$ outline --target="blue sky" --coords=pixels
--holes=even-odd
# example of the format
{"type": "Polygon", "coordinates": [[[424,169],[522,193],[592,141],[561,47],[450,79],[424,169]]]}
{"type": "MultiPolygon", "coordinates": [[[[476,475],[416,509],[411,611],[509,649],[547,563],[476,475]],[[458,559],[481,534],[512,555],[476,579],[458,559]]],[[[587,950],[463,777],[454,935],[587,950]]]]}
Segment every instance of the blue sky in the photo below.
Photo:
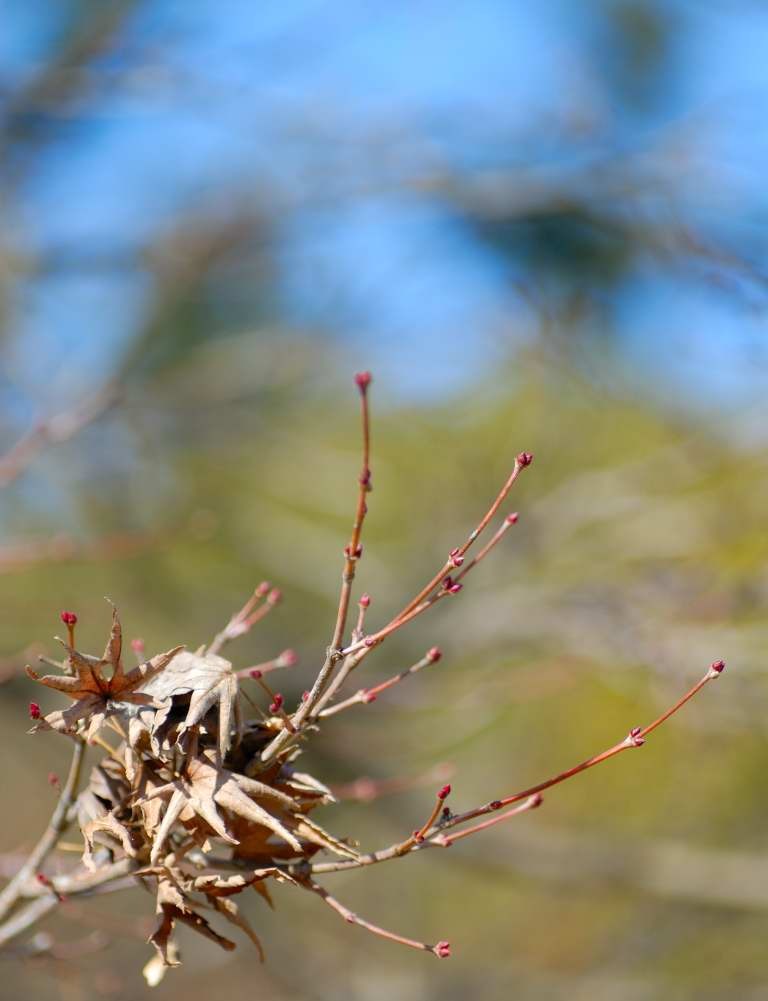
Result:
{"type": "MultiPolygon", "coordinates": [[[[588,141],[563,142],[563,123],[581,115],[606,124],[613,154],[633,156],[647,170],[671,177],[680,210],[754,254],[760,250],[766,211],[764,184],[768,138],[763,122],[768,92],[768,11],[753,3],[658,3],[656,7],[677,25],[670,59],[675,71],[648,107],[633,108],[614,99],[610,38],[602,3],[542,2],[319,2],[269,3],[153,0],[129,23],[118,51],[99,64],[93,100],[76,106],[56,137],[29,160],[12,205],[10,236],[32,247],[140,242],[201,203],[225,202],[238,192],[248,197],[307,201],[306,210],[288,214],[278,233],[279,286],[276,292],[287,322],[301,329],[333,329],[349,342],[354,364],[375,366],[406,395],[424,390],[425,373],[435,396],[459,390],[531,334],[530,313],[510,286],[508,268],[467,234],[438,203],[395,184],[405,166],[452,162],[468,169],[512,165],[539,179],[567,177],[594,153],[588,141]],[[357,190],[367,170],[376,178],[371,190],[357,190]],[[336,198],[350,184],[355,197],[336,198]]],[[[649,262],[640,262],[616,301],[628,369],[637,369],[639,381],[692,402],[715,395],[728,410],[758,403],[767,386],[764,291],[747,289],[752,308],[649,262]]],[[[45,381],[48,392],[66,397],[77,384],[77,366],[57,362],[63,342],[89,371],[107,371],[117,343],[129,337],[141,315],[145,286],[140,273],[65,273],[28,284],[10,314],[11,330],[24,334],[5,361],[13,379],[32,396],[45,381]],[[40,354],[52,360],[41,373],[40,354]]],[[[0,43],[1,79],[16,85],[43,60],[58,27],[50,3],[18,0],[0,43]]]]}

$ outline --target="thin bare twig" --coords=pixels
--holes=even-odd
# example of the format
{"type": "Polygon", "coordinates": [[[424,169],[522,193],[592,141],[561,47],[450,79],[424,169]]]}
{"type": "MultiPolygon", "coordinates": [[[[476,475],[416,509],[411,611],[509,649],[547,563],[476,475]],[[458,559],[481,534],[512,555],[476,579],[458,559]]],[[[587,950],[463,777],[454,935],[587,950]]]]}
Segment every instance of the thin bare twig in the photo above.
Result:
{"type": "Polygon", "coordinates": [[[377,685],[359,690],[355,694],[340,702],[317,713],[321,719],[335,714],[356,704],[369,704],[377,699],[380,693],[405,680],[425,667],[440,659],[440,651],[434,646],[418,661],[411,666],[377,685]]]}
{"type": "Polygon", "coordinates": [[[4,919],[10,912],[21,895],[25,884],[38,873],[46,858],[54,848],[59,838],[68,825],[69,820],[68,816],[70,808],[74,802],[82,768],[84,753],[84,740],[75,737],[73,753],[68,776],[48,826],[42,837],[16,875],[0,894],[0,920],[4,919]]]}
{"type": "Polygon", "coordinates": [[[357,563],[362,554],[361,538],[363,525],[367,510],[366,498],[371,489],[370,450],[370,424],[368,398],[368,391],[372,378],[369,372],[361,372],[354,377],[360,393],[362,434],[362,463],[358,483],[358,497],[350,540],[344,551],[345,558],[337,613],[332,638],[322,666],[310,690],[293,715],[291,731],[287,728],[277,735],[262,753],[261,758],[265,763],[272,759],[285,745],[294,733],[300,731],[305,722],[312,719],[338,662],[342,659],[341,650],[357,563]]]}
{"type": "Polygon", "coordinates": [[[226,627],[216,635],[206,651],[207,654],[218,655],[227,643],[248,633],[253,626],[264,618],[280,601],[282,597],[281,591],[277,588],[271,588],[267,582],[261,582],[243,607],[231,617],[226,627]]]}
{"type": "MultiPolygon", "coordinates": [[[[723,662],[719,661],[712,664],[705,675],[668,709],[651,723],[644,727],[632,729],[626,738],[598,754],[538,784],[505,797],[493,800],[483,805],[460,814],[452,814],[430,829],[420,831],[421,839],[413,837],[376,852],[362,855],[356,860],[312,864],[310,872],[320,874],[357,868],[390,860],[411,852],[435,845],[444,845],[444,832],[481,816],[499,811],[504,807],[526,800],[533,800],[544,791],[614,757],[625,750],[641,747],[647,736],[679,710],[709,682],[718,677],[724,668],[723,662]]],[[[479,825],[478,830],[483,829],[483,825],[479,825]]],[[[533,802],[527,808],[532,808],[533,802]]]]}
{"type": "Polygon", "coordinates": [[[302,886],[320,896],[322,900],[347,922],[358,926],[379,937],[422,951],[430,952],[439,958],[448,958],[450,954],[450,946],[448,942],[442,941],[432,945],[402,936],[382,928],[360,917],[331,895],[325,888],[310,880],[301,883],[302,886]]]}
{"type": "Polygon", "coordinates": [[[89,396],[80,404],[35,424],[0,460],[0,488],[7,486],[17,478],[47,445],[61,443],[73,437],[86,426],[99,417],[115,403],[118,397],[117,384],[109,383],[98,392],[89,396]]]}

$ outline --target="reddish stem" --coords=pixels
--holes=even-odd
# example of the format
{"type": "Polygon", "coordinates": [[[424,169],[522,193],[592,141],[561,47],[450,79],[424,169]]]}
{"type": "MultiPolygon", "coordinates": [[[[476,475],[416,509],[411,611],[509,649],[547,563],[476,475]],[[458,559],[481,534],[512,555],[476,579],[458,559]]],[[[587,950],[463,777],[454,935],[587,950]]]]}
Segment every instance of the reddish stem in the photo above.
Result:
{"type": "Polygon", "coordinates": [[[450,954],[450,945],[446,942],[440,942],[433,946],[426,943],[404,937],[373,924],[360,917],[331,895],[321,886],[308,880],[304,885],[319,896],[337,913],[347,922],[354,924],[382,938],[422,951],[430,952],[440,958],[447,958],[450,954]]]}
{"type": "Polygon", "coordinates": [[[368,387],[370,381],[356,380],[360,391],[362,436],[362,466],[358,481],[359,487],[357,505],[349,544],[345,550],[345,562],[342,574],[342,582],[337,615],[330,648],[335,651],[341,647],[344,634],[357,562],[361,554],[360,538],[367,509],[366,498],[371,489],[370,452],[370,424],[368,400],[368,387]]]}

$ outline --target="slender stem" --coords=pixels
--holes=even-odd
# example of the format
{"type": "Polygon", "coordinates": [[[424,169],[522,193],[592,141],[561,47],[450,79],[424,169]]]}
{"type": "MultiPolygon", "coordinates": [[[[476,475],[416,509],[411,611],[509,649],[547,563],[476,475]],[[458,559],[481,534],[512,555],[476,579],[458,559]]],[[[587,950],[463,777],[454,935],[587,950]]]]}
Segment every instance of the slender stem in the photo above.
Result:
{"type": "Polygon", "coordinates": [[[515,462],[511,473],[495,499],[476,527],[461,546],[454,550],[448,560],[426,586],[395,616],[395,621],[407,615],[412,609],[426,599],[445,577],[456,566],[455,557],[462,558],[474,542],[485,529],[507,497],[513,485],[520,473],[529,463],[522,463],[519,456],[515,462]]]}
{"type": "Polygon", "coordinates": [[[17,873],[0,894],[0,920],[4,919],[10,912],[21,895],[25,883],[39,871],[46,858],[54,848],[59,838],[68,825],[68,813],[74,801],[81,774],[85,745],[81,738],[76,738],[68,776],[46,830],[33,850],[17,873]]]}
{"type": "Polygon", "coordinates": [[[362,436],[363,451],[361,472],[358,481],[359,487],[357,503],[350,541],[345,550],[345,562],[342,574],[342,581],[336,620],[330,646],[332,650],[337,650],[342,645],[357,562],[361,556],[360,541],[364,521],[367,510],[366,498],[371,489],[370,452],[370,424],[367,385],[360,385],[362,436]]]}
{"type": "Polygon", "coordinates": [[[68,411],[61,412],[35,425],[4,455],[0,457],[0,487],[4,487],[13,482],[48,444],[56,444],[70,439],[99,417],[116,402],[118,395],[118,387],[116,383],[110,382],[68,411]]]}
{"type": "Polygon", "coordinates": [[[289,667],[294,662],[285,660],[283,653],[279,656],[268,661],[253,665],[249,667],[236,672],[236,678],[246,680],[254,680],[254,672],[260,672],[261,675],[280,669],[289,667]]]}
{"type": "MultiPolygon", "coordinates": [[[[435,661],[435,657],[428,653],[413,665],[375,686],[358,690],[355,694],[333,706],[324,709],[316,714],[323,719],[356,704],[367,704],[376,700],[379,694],[414,674],[435,661]]],[[[332,693],[329,687],[327,695],[332,693]]]]}
{"type": "MultiPolygon", "coordinates": [[[[398,630],[431,607],[438,601],[451,593],[448,589],[443,589],[415,606],[409,608],[408,612],[402,612],[376,633],[352,643],[343,653],[347,655],[372,648],[380,643],[388,636],[398,630]]],[[[511,526],[517,522],[517,514],[508,516],[489,541],[472,560],[465,564],[459,572],[450,575],[454,583],[458,583],[488,555],[501,540],[511,526]]],[[[444,573],[436,583],[441,583],[446,579],[444,573]]]]}
{"type": "MultiPolygon", "coordinates": [[[[292,718],[293,729],[298,732],[306,720],[312,718],[330,680],[336,666],[342,658],[341,650],[357,563],[361,554],[360,540],[367,507],[366,498],[371,488],[370,453],[370,421],[367,390],[370,382],[369,378],[356,380],[360,393],[362,433],[362,464],[358,482],[359,486],[358,497],[350,541],[346,548],[339,601],[332,639],[322,666],[306,698],[298,707],[292,718]]],[[[272,759],[286,744],[292,735],[286,730],[278,734],[262,752],[261,759],[265,763],[272,759]]]]}
{"type": "Polygon", "coordinates": [[[507,516],[502,524],[497,530],[492,537],[470,561],[465,563],[459,571],[453,575],[454,581],[458,582],[485,558],[495,547],[499,543],[506,533],[513,525],[517,523],[517,514],[507,516]]]}
{"type": "Polygon", "coordinates": [[[452,777],[454,770],[451,765],[443,763],[420,775],[385,779],[374,779],[363,776],[350,783],[341,785],[333,785],[331,789],[335,797],[340,800],[364,802],[370,802],[383,796],[395,794],[416,787],[440,781],[444,782],[452,777]]]}
{"type": "Polygon", "coordinates": [[[261,582],[243,607],[233,615],[223,630],[218,633],[208,647],[205,653],[217,655],[232,640],[248,633],[252,626],[265,617],[280,600],[280,592],[276,590],[270,590],[268,583],[261,582]],[[258,607],[263,598],[267,598],[264,604],[258,607]]]}
{"type": "MultiPolygon", "coordinates": [[[[707,673],[667,710],[645,727],[632,729],[626,738],[598,754],[538,784],[505,797],[493,800],[483,805],[460,814],[455,814],[440,824],[440,828],[425,832],[424,840],[409,847],[409,852],[438,844],[445,831],[487,814],[496,812],[506,806],[536,797],[540,793],[614,757],[625,750],[641,747],[648,735],[680,709],[709,682],[719,677],[724,665],[719,661],[710,667],[707,673]]],[[[312,864],[311,871],[315,874],[347,870],[386,861],[403,855],[403,842],[379,851],[363,855],[357,860],[312,864]]]]}
{"type": "Polygon", "coordinates": [[[0,949],[39,921],[61,903],[61,895],[66,893],[68,897],[96,892],[106,892],[107,884],[113,884],[130,873],[139,864],[131,859],[123,859],[96,872],[86,872],[65,876],[56,877],[50,881],[50,886],[44,887],[36,882],[30,885],[21,896],[33,898],[26,906],[0,925],[0,949]]]}
{"type": "Polygon", "coordinates": [[[430,952],[439,957],[447,957],[450,953],[450,948],[447,943],[443,942],[433,945],[408,938],[382,928],[360,917],[335,898],[323,887],[311,881],[307,881],[301,884],[316,894],[329,906],[347,922],[354,924],[382,938],[422,951],[430,952]]]}
{"type": "Polygon", "coordinates": [[[438,834],[432,839],[434,843],[448,848],[457,841],[521,814],[536,808],[542,804],[542,798],[540,794],[535,794],[522,803],[503,813],[481,822],[452,835],[438,834]]]}

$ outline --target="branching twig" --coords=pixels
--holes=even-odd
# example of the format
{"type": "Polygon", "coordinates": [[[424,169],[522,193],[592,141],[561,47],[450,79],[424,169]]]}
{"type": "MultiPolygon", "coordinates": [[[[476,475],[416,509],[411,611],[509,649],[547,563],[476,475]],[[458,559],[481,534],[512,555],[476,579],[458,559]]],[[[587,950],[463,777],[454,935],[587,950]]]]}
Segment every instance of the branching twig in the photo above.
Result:
{"type": "MultiPolygon", "coordinates": [[[[724,667],[724,663],[719,661],[712,664],[705,675],[665,712],[645,727],[632,729],[625,739],[602,752],[557,775],[524,790],[490,802],[460,814],[452,814],[431,828],[419,831],[420,839],[414,836],[380,851],[361,855],[359,859],[325,863],[316,863],[311,866],[311,873],[318,874],[353,869],[393,859],[428,846],[445,844],[444,832],[486,814],[495,813],[502,808],[525,800],[530,802],[527,810],[534,804],[535,798],[545,790],[563,782],[629,749],[641,747],[647,736],[689,701],[710,681],[718,678],[724,667]]],[[[477,825],[477,830],[484,829],[485,825],[477,825]]]]}
{"type": "Polygon", "coordinates": [[[68,812],[74,801],[80,777],[84,752],[84,741],[76,737],[69,773],[48,826],[40,840],[16,875],[0,894],[0,922],[8,915],[22,894],[24,885],[38,873],[46,858],[54,848],[59,838],[68,825],[68,812]]]}
{"type": "Polygon", "coordinates": [[[281,591],[277,588],[270,588],[269,583],[263,582],[258,585],[251,597],[241,609],[233,615],[224,629],[217,634],[207,649],[206,654],[218,655],[227,643],[248,633],[254,624],[262,620],[280,601],[282,597],[281,591]]]}
{"type": "Polygon", "coordinates": [[[379,684],[368,688],[361,689],[353,695],[343,701],[321,711],[317,715],[321,718],[328,717],[356,704],[368,704],[376,700],[379,694],[416,673],[430,664],[437,662],[441,656],[441,651],[436,647],[432,647],[421,659],[409,667],[379,684]]]}
{"type": "Polygon", "coordinates": [[[68,876],[60,876],[50,880],[45,885],[37,882],[28,885],[18,897],[32,897],[28,904],[0,925],[0,948],[4,946],[36,923],[62,903],[65,894],[69,897],[107,891],[120,888],[118,881],[129,875],[136,865],[132,859],[123,859],[94,872],[81,872],[68,876]]]}

